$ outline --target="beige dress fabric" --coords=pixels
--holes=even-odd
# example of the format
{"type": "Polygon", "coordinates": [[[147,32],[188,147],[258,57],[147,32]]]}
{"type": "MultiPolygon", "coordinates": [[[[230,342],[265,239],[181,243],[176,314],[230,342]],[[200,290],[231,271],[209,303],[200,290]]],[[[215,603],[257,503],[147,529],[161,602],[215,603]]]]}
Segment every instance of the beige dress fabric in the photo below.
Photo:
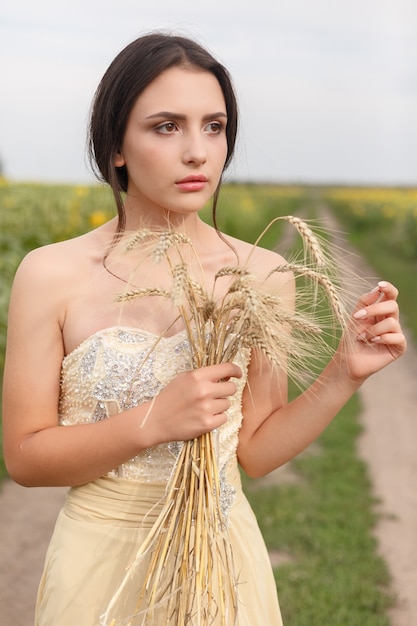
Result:
{"type": "MultiPolygon", "coordinates": [[[[180,441],[153,447],[98,480],[69,490],[66,503],[58,518],[46,557],[45,566],[39,588],[34,626],[139,626],[145,623],[143,613],[136,613],[138,593],[147,567],[147,555],[138,562],[112,609],[108,611],[111,602],[136,554],[161,510],[167,485],[182,445],[180,441]]],[[[63,426],[97,421],[152,399],[176,374],[191,368],[189,345],[185,333],[161,339],[143,330],[127,327],[113,327],[97,332],[64,358],[61,381],[60,422],[63,426]]],[[[241,398],[246,376],[237,382],[238,391],[233,398],[227,421],[219,430],[218,454],[222,513],[227,523],[229,540],[232,548],[238,596],[237,626],[281,626],[282,622],[270,560],[254,514],[242,490],[236,456],[239,429],[242,421],[241,398]]],[[[155,612],[154,626],[173,623],[167,619],[163,606],[155,612]]],[[[248,355],[246,351],[236,361],[246,373],[248,355]]],[[[213,622],[213,626],[221,626],[219,614],[213,622]]]]}

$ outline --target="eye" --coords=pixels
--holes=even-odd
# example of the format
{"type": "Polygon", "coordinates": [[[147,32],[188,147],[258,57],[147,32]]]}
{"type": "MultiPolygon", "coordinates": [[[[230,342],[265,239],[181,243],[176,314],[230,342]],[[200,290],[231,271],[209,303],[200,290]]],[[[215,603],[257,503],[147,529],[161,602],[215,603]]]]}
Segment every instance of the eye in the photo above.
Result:
{"type": "Polygon", "coordinates": [[[208,133],[213,134],[218,134],[222,133],[225,128],[224,124],[218,121],[211,121],[205,128],[205,129],[208,133]]]}
{"type": "Polygon", "coordinates": [[[162,124],[161,124],[156,127],[156,131],[161,134],[173,134],[177,129],[177,125],[173,122],[169,121],[162,124]]]}

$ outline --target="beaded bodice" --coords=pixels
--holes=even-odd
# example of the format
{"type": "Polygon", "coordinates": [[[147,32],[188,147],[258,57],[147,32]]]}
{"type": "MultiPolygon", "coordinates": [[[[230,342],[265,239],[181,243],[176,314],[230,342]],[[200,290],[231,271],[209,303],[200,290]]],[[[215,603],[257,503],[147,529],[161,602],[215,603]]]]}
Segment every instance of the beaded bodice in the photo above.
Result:
{"type": "MultiPolygon", "coordinates": [[[[185,331],[169,337],[160,337],[140,329],[116,326],[101,330],[91,336],[65,357],[62,364],[59,421],[62,426],[96,422],[148,401],[160,392],[178,373],[191,369],[190,348],[185,331]]],[[[182,445],[180,441],[151,447],[111,472],[110,476],[147,482],[167,483],[182,445]]],[[[219,470],[224,472],[229,461],[235,456],[242,417],[241,408],[242,393],[246,380],[248,352],[244,351],[235,360],[245,374],[237,381],[237,392],[231,399],[231,406],[228,412],[228,421],[219,430],[219,470]]]]}

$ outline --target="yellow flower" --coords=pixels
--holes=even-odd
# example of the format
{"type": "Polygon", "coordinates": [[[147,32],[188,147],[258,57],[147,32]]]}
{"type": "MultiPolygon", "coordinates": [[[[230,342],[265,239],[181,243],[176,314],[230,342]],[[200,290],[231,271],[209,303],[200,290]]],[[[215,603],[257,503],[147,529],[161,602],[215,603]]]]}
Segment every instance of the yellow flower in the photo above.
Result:
{"type": "Polygon", "coordinates": [[[76,186],[74,189],[75,195],[80,198],[85,197],[89,192],[89,188],[86,186],[76,186]]]}
{"type": "Polygon", "coordinates": [[[89,220],[90,224],[93,228],[97,228],[103,224],[108,220],[108,216],[104,211],[100,210],[96,210],[90,215],[89,220]]]}

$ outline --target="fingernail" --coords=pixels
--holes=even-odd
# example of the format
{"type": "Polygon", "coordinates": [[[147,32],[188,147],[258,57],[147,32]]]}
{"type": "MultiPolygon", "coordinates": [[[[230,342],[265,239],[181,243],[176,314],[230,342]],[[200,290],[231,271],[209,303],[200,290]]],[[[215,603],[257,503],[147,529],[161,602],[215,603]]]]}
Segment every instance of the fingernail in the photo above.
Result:
{"type": "Polygon", "coordinates": [[[367,333],[363,332],[358,335],[357,336],[357,340],[360,341],[364,341],[366,338],[366,334],[367,333]]]}
{"type": "Polygon", "coordinates": [[[384,288],[388,286],[388,282],[384,281],[380,281],[379,283],[378,281],[378,286],[382,288],[384,288]]]}
{"type": "Polygon", "coordinates": [[[366,309],[361,309],[354,313],[353,317],[356,319],[361,319],[366,317],[367,316],[367,312],[366,309]]]}
{"type": "Polygon", "coordinates": [[[372,342],[378,342],[382,339],[381,338],[380,336],[376,336],[372,338],[371,341],[372,342]]]}

